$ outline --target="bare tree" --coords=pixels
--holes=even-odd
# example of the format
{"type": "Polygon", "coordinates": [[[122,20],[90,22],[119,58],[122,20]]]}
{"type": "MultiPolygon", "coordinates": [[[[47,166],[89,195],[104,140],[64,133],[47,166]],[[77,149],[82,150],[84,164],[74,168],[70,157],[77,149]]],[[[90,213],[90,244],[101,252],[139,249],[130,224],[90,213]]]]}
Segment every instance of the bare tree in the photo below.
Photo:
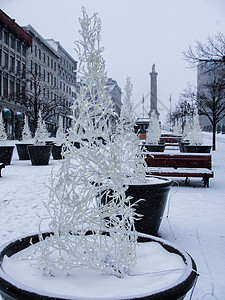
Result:
{"type": "Polygon", "coordinates": [[[225,72],[219,72],[215,70],[207,74],[207,79],[201,86],[198,92],[197,103],[200,115],[205,115],[211,123],[213,131],[213,140],[212,142],[214,151],[216,148],[216,131],[217,125],[225,116],[225,72]]]}
{"type": "Polygon", "coordinates": [[[38,117],[39,111],[41,111],[42,116],[45,121],[51,120],[51,119],[56,117],[61,111],[65,112],[69,109],[66,105],[67,96],[60,91],[57,85],[57,82],[50,83],[46,82],[44,75],[37,72],[33,72],[27,71],[27,80],[26,89],[21,93],[16,95],[16,101],[25,107],[30,118],[31,122],[31,128],[33,135],[37,127],[38,117]]]}
{"type": "Polygon", "coordinates": [[[183,55],[185,60],[190,64],[190,67],[194,67],[194,68],[199,64],[199,60],[205,60],[205,62],[215,62],[215,66],[218,67],[218,62],[224,63],[225,57],[225,36],[221,33],[217,33],[216,35],[212,36],[208,36],[207,41],[203,43],[197,40],[195,46],[193,47],[190,46],[187,51],[183,51],[183,55]]]}
{"type": "Polygon", "coordinates": [[[222,33],[218,33],[213,36],[209,36],[205,44],[197,40],[195,47],[190,46],[188,50],[183,52],[184,58],[190,65],[190,67],[198,67],[199,76],[197,99],[197,105],[199,110],[199,114],[207,117],[209,121],[212,125],[213,131],[213,150],[217,149],[216,148],[216,129],[217,125],[225,116],[225,45],[225,37],[222,33]]]}
{"type": "Polygon", "coordinates": [[[181,126],[182,132],[183,132],[187,117],[192,118],[196,107],[197,94],[196,89],[194,86],[188,83],[186,88],[184,89],[182,93],[180,93],[179,100],[178,104],[175,107],[173,111],[171,116],[173,124],[175,124],[175,120],[181,126]]]}

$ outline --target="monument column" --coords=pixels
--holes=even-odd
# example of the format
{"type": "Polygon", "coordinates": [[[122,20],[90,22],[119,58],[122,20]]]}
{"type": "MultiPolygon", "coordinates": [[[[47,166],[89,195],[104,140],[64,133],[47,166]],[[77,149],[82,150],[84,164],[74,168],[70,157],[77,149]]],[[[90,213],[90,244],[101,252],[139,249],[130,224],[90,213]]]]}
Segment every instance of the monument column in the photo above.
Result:
{"type": "Polygon", "coordinates": [[[155,64],[153,64],[152,68],[152,72],[150,74],[150,89],[151,93],[150,102],[150,109],[149,116],[154,109],[157,115],[158,116],[159,114],[157,108],[157,77],[158,73],[155,70],[155,64]]]}

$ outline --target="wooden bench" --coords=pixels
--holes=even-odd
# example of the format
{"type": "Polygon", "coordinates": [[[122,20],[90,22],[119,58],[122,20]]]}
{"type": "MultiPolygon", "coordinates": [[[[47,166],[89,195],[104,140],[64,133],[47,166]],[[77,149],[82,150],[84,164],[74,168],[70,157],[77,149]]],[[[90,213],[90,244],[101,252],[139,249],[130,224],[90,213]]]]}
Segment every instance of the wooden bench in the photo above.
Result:
{"type": "Polygon", "coordinates": [[[179,146],[179,142],[183,139],[182,138],[181,136],[161,136],[160,139],[160,141],[165,143],[165,146],[179,146]]]}
{"type": "Polygon", "coordinates": [[[151,155],[147,154],[145,160],[147,164],[148,168],[147,175],[153,175],[171,177],[186,177],[185,184],[189,184],[189,177],[202,177],[205,186],[209,187],[209,178],[213,178],[212,163],[210,154],[194,154],[186,153],[174,154],[158,153],[154,152],[156,153],[151,153],[151,155]]]}
{"type": "Polygon", "coordinates": [[[2,177],[1,172],[2,168],[6,168],[5,167],[4,163],[0,163],[0,177],[2,177]]]}

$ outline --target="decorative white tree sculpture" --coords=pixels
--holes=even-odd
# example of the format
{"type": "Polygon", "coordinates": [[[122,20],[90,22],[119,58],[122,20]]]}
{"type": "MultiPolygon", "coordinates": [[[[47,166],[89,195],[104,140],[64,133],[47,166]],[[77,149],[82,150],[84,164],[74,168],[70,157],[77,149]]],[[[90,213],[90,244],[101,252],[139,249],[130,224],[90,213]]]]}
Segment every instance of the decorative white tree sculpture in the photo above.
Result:
{"type": "Polygon", "coordinates": [[[59,124],[56,134],[56,145],[60,145],[59,146],[63,144],[64,142],[65,144],[65,134],[63,126],[63,118],[61,115],[59,118],[59,124]]]}
{"type": "Polygon", "coordinates": [[[45,145],[45,141],[47,140],[48,136],[48,132],[46,128],[45,122],[46,121],[42,120],[41,112],[39,110],[39,116],[38,120],[37,127],[35,134],[34,139],[36,145],[45,145]]]}
{"type": "Polygon", "coordinates": [[[176,118],[175,123],[173,130],[173,134],[177,136],[181,136],[182,134],[181,130],[181,126],[178,124],[178,120],[176,118]]]}
{"type": "Polygon", "coordinates": [[[139,139],[136,133],[134,132],[135,118],[133,111],[133,104],[131,98],[132,98],[133,86],[130,78],[128,75],[124,89],[124,96],[123,103],[119,120],[115,135],[113,136],[113,140],[114,144],[118,150],[117,153],[118,160],[120,161],[121,167],[121,171],[129,183],[136,183],[136,184],[145,182],[146,172],[146,165],[141,148],[139,144],[139,139]]]}
{"type": "Polygon", "coordinates": [[[22,133],[22,141],[31,141],[32,139],[32,135],[29,127],[28,120],[27,116],[25,116],[25,121],[22,133]]]}
{"type": "Polygon", "coordinates": [[[193,124],[191,128],[188,133],[187,138],[190,142],[190,145],[203,145],[203,134],[200,126],[199,117],[197,113],[195,113],[193,117],[193,124]]]}
{"type": "Polygon", "coordinates": [[[146,133],[146,144],[155,144],[157,145],[160,139],[161,134],[161,130],[158,118],[155,112],[156,111],[152,111],[150,117],[149,125],[147,130],[146,133]]]}
{"type": "Polygon", "coordinates": [[[189,140],[190,130],[191,132],[191,127],[190,122],[188,116],[186,116],[185,124],[183,130],[182,139],[185,140],[189,140]]]}
{"type": "Polygon", "coordinates": [[[2,142],[7,141],[7,136],[4,125],[3,120],[2,114],[1,112],[0,121],[0,141],[2,142]]]}
{"type": "Polygon", "coordinates": [[[68,270],[75,267],[92,268],[106,274],[122,277],[129,273],[136,261],[136,246],[137,234],[134,227],[134,211],[130,204],[125,192],[128,187],[125,183],[125,177],[122,171],[122,164],[119,151],[116,146],[112,133],[110,119],[113,114],[113,106],[109,92],[106,87],[107,77],[104,60],[101,56],[103,49],[100,45],[100,39],[101,23],[96,14],[91,17],[87,15],[86,10],[82,7],[83,17],[80,21],[80,31],[81,38],[76,44],[79,61],[79,74],[81,81],[80,91],[73,105],[74,126],[68,133],[64,155],[61,167],[56,177],[52,176],[49,201],[45,204],[49,214],[50,221],[49,228],[55,233],[41,243],[38,261],[42,268],[47,272],[52,273],[56,270],[68,270]],[[80,149],[73,146],[75,141],[80,143],[80,149]],[[89,231],[92,235],[86,235],[89,231]],[[107,231],[107,235],[101,234],[107,231]]]}

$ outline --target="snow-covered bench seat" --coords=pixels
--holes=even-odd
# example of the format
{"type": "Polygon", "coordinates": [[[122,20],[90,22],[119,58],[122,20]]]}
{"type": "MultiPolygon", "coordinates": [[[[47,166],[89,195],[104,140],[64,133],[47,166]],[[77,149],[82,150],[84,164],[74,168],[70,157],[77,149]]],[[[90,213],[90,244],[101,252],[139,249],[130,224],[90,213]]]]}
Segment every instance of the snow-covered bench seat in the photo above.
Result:
{"type": "Polygon", "coordinates": [[[0,177],[2,177],[1,172],[2,168],[6,168],[5,167],[4,163],[0,163],[0,177]]]}
{"type": "Polygon", "coordinates": [[[195,154],[183,153],[177,154],[155,153],[151,153],[151,155],[147,154],[145,159],[148,167],[147,175],[153,175],[171,177],[186,177],[185,183],[189,183],[189,177],[201,177],[203,180],[205,186],[209,187],[209,178],[213,178],[212,164],[211,155],[209,154],[195,154]]]}

